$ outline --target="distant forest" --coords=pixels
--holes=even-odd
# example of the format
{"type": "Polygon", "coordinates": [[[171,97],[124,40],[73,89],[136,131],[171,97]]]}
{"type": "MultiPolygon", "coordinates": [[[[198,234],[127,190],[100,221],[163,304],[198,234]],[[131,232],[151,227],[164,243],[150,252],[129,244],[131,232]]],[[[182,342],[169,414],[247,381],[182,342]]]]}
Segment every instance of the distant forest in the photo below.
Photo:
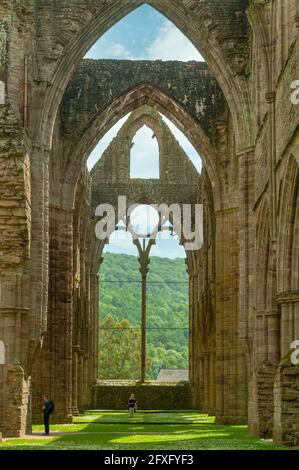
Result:
{"type": "MultiPolygon", "coordinates": [[[[128,255],[106,253],[100,272],[100,299],[99,303],[100,321],[99,350],[99,378],[103,380],[130,379],[138,380],[140,376],[141,312],[141,278],[137,257],[128,255]]],[[[147,380],[156,380],[160,370],[166,368],[175,369],[188,368],[188,350],[189,346],[188,333],[189,323],[188,314],[188,277],[184,260],[179,258],[175,259],[152,257],[149,268],[147,292],[147,380]]]]}

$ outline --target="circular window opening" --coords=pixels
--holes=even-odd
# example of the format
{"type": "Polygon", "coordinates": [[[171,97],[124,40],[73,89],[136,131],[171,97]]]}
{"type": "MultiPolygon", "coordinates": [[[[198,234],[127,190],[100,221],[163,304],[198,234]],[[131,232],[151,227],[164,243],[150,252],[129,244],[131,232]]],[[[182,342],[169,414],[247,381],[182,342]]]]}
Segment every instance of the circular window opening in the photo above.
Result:
{"type": "Polygon", "coordinates": [[[134,209],[131,213],[130,218],[131,226],[134,230],[135,234],[141,237],[148,237],[156,231],[158,227],[159,223],[159,215],[156,209],[149,205],[140,205],[134,209]]]}

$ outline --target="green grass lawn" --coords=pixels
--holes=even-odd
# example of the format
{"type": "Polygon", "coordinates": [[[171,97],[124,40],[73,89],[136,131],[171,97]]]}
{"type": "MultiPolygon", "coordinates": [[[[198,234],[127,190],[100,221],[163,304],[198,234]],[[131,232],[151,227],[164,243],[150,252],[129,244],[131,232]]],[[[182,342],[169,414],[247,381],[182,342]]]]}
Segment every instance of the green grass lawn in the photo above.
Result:
{"type": "Polygon", "coordinates": [[[271,450],[282,449],[269,442],[248,435],[247,426],[230,426],[218,425],[214,423],[214,418],[205,415],[192,412],[177,412],[173,413],[161,412],[138,412],[134,418],[130,419],[125,412],[92,411],[83,416],[74,418],[74,423],[65,425],[51,425],[51,433],[75,433],[67,435],[54,435],[49,438],[42,438],[43,426],[34,426],[33,431],[35,438],[4,440],[0,445],[0,450],[65,450],[79,449],[88,450],[195,450],[199,449],[208,450],[271,450]]]}

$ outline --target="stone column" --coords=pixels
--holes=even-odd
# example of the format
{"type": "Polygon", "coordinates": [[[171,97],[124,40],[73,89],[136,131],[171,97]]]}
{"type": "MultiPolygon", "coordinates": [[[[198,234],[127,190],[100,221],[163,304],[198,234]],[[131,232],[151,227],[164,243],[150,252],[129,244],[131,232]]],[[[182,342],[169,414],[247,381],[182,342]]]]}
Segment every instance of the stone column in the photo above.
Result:
{"type": "Polygon", "coordinates": [[[196,291],[195,280],[195,276],[191,274],[189,266],[187,272],[189,276],[189,377],[190,385],[194,388],[195,380],[195,363],[194,365],[195,357],[194,359],[195,353],[195,323],[194,318],[196,310],[195,303],[196,291]]]}
{"type": "Polygon", "coordinates": [[[72,414],[73,416],[77,416],[79,415],[78,404],[78,354],[79,346],[75,345],[73,345],[72,367],[72,414]]]}
{"type": "Polygon", "coordinates": [[[147,275],[148,271],[147,264],[141,264],[140,273],[141,271],[142,285],[142,297],[141,304],[142,308],[141,317],[141,382],[144,383],[146,379],[146,307],[147,285],[147,275]]]}
{"type": "Polygon", "coordinates": [[[255,347],[256,353],[252,383],[253,389],[255,396],[251,409],[254,414],[254,421],[255,427],[254,432],[264,438],[268,438],[272,437],[273,418],[274,406],[274,379],[278,363],[279,343],[279,316],[278,311],[263,311],[257,313],[256,318],[255,347]]]}
{"type": "Polygon", "coordinates": [[[283,359],[284,357],[290,350],[292,342],[299,339],[299,291],[289,291],[291,292],[280,293],[277,297],[277,301],[280,306],[280,359],[283,359]]]}
{"type": "Polygon", "coordinates": [[[238,242],[239,232],[239,212],[238,207],[224,210],[217,211],[216,216],[216,329],[216,362],[215,366],[216,394],[216,416],[217,422],[226,424],[231,423],[243,423],[247,421],[247,384],[245,355],[241,347],[239,335],[239,287],[238,283],[239,273],[239,246],[238,242]]]}
{"type": "MultiPolygon", "coordinates": [[[[91,329],[92,333],[91,340],[92,345],[91,345],[90,368],[90,377],[93,383],[95,382],[98,376],[98,362],[99,340],[99,334],[98,330],[99,326],[99,278],[98,274],[92,273],[90,279],[90,290],[91,320],[91,329]]],[[[103,258],[100,260],[103,261],[103,258]]]]}
{"type": "Polygon", "coordinates": [[[198,356],[199,380],[198,386],[199,392],[200,405],[200,409],[203,410],[204,408],[204,356],[202,352],[200,352],[198,356]]]}
{"type": "Polygon", "coordinates": [[[199,314],[198,309],[199,302],[198,301],[198,273],[193,273],[191,277],[189,273],[189,282],[190,298],[189,302],[190,306],[189,333],[190,337],[189,346],[189,371],[190,376],[189,379],[193,392],[193,406],[197,409],[200,405],[199,380],[199,351],[200,335],[198,322],[198,318],[199,314]]]}
{"type": "Polygon", "coordinates": [[[203,410],[205,413],[209,413],[210,409],[210,398],[209,394],[210,390],[210,375],[209,360],[209,356],[208,352],[205,352],[204,355],[203,359],[204,383],[204,403],[203,410]]]}
{"type": "Polygon", "coordinates": [[[196,303],[197,295],[197,285],[198,279],[194,272],[194,262],[191,258],[187,253],[187,257],[185,261],[186,265],[186,271],[188,275],[189,285],[188,295],[189,311],[189,381],[191,389],[191,399],[192,407],[197,408],[199,403],[198,402],[198,384],[199,380],[197,375],[198,371],[197,348],[198,344],[196,344],[198,332],[197,325],[197,307],[196,303]]]}
{"type": "MultiPolygon", "coordinates": [[[[51,206],[50,211],[50,271],[48,317],[48,326],[44,341],[42,352],[34,369],[33,381],[35,401],[39,403],[43,394],[48,394],[55,403],[55,414],[52,421],[61,422],[70,422],[72,407],[72,358],[73,354],[72,347],[73,307],[73,211],[51,206]]],[[[41,419],[39,410],[36,419],[41,419]]]]}
{"type": "Polygon", "coordinates": [[[141,382],[144,383],[146,379],[146,316],[147,302],[146,304],[147,290],[147,275],[149,270],[148,268],[150,261],[150,253],[151,247],[155,244],[155,240],[149,239],[147,246],[144,238],[141,243],[138,239],[134,239],[133,243],[135,244],[138,250],[139,256],[138,260],[139,262],[142,281],[141,304],[142,309],[141,314],[141,382]]]}
{"type": "Polygon", "coordinates": [[[35,316],[31,320],[30,330],[32,335],[40,336],[41,333],[45,333],[47,329],[48,286],[49,282],[49,179],[49,152],[34,144],[32,153],[31,170],[32,216],[31,251],[30,270],[31,292],[30,303],[35,316]]]}
{"type": "Polygon", "coordinates": [[[88,362],[89,358],[88,355],[85,355],[83,363],[83,401],[84,409],[86,409],[88,407],[89,403],[89,390],[88,371],[88,362]]]}
{"type": "Polygon", "coordinates": [[[84,408],[84,383],[83,379],[84,375],[84,355],[82,351],[80,351],[78,357],[78,409],[80,413],[80,414],[84,414],[85,409],[84,408]]]}
{"type": "Polygon", "coordinates": [[[216,407],[215,398],[216,393],[215,386],[215,352],[211,350],[210,354],[210,358],[209,381],[210,386],[209,391],[209,413],[212,417],[213,416],[215,415],[215,405],[216,407]]]}
{"type": "MultiPolygon", "coordinates": [[[[30,286],[29,267],[30,259],[31,211],[31,189],[30,172],[31,148],[23,129],[19,127],[19,122],[12,109],[4,100],[0,108],[0,341],[4,344],[5,364],[0,364],[0,431],[6,437],[18,437],[26,433],[27,421],[27,408],[29,392],[30,358],[30,351],[35,349],[40,337],[40,325],[38,316],[34,309],[30,309],[30,286]]],[[[42,211],[43,199],[40,205],[42,211]]]]}
{"type": "Polygon", "coordinates": [[[28,406],[30,381],[25,377],[24,370],[20,365],[15,364],[5,366],[6,372],[6,383],[4,389],[5,394],[4,397],[4,418],[3,435],[6,437],[22,437],[25,433],[27,429],[28,406]]]}
{"type": "Polygon", "coordinates": [[[255,287],[254,282],[255,252],[255,229],[253,209],[255,198],[255,159],[254,148],[252,147],[239,153],[238,157],[239,161],[239,264],[239,335],[244,352],[246,356],[246,362],[248,386],[248,422],[250,431],[256,433],[255,394],[255,390],[253,382],[253,350],[252,350],[254,331],[254,323],[255,287]]]}
{"type": "Polygon", "coordinates": [[[28,429],[27,424],[28,401],[29,397],[30,379],[26,365],[26,352],[28,333],[28,312],[23,308],[14,308],[5,310],[0,308],[0,336],[3,340],[5,347],[5,364],[0,366],[0,414],[1,430],[4,437],[20,437],[24,435],[28,429]]]}

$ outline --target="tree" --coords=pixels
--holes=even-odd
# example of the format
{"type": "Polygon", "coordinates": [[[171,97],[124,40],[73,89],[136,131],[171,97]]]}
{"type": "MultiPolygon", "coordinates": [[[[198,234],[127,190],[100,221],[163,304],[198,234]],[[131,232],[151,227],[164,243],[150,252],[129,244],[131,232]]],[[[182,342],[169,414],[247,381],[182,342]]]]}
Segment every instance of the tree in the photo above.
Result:
{"type": "MultiPolygon", "coordinates": [[[[140,372],[141,324],[141,292],[139,266],[137,257],[121,254],[106,253],[100,272],[100,287],[99,310],[102,321],[100,331],[100,378],[107,379],[139,379],[140,372]],[[129,357],[134,366],[130,367],[129,357]]],[[[189,294],[188,277],[184,260],[151,257],[147,289],[147,379],[155,381],[161,368],[188,368],[189,346],[188,334],[189,294]],[[172,283],[166,281],[177,281],[172,283]]]]}
{"type": "Polygon", "coordinates": [[[140,379],[140,355],[141,333],[139,328],[132,328],[128,320],[123,320],[119,321],[109,314],[100,325],[99,344],[99,378],[102,380],[136,380],[140,379]]]}

